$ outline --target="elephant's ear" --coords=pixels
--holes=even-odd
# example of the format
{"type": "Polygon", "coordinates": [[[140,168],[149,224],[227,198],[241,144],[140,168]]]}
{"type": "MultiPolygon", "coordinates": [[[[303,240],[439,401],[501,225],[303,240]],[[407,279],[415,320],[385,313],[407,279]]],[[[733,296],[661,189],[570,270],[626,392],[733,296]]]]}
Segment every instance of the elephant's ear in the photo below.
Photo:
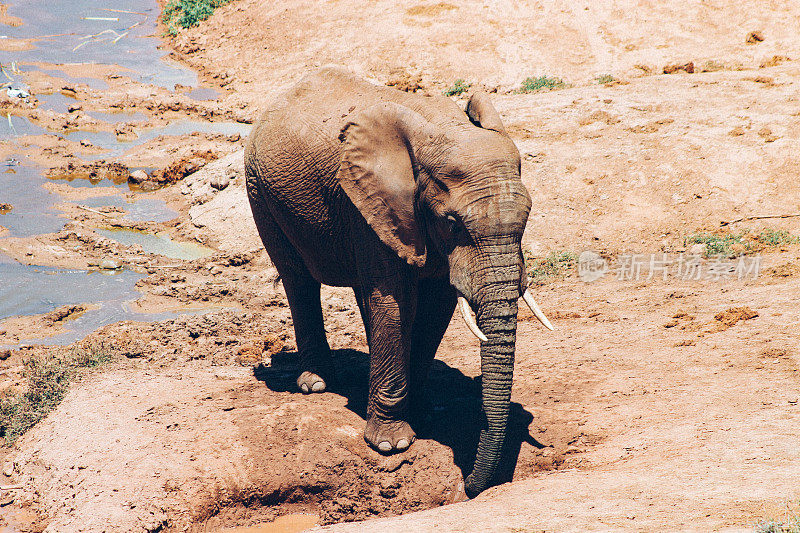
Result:
{"type": "Polygon", "coordinates": [[[485,92],[479,91],[471,95],[467,105],[465,111],[471,121],[477,126],[486,129],[492,130],[505,135],[507,134],[500,118],[499,114],[490,102],[489,97],[485,92]]]}
{"type": "Polygon", "coordinates": [[[431,125],[421,115],[404,106],[393,103],[382,103],[366,109],[345,125],[339,138],[344,143],[342,159],[337,178],[344,191],[380,239],[404,260],[415,267],[424,265],[426,257],[424,229],[415,211],[415,201],[417,186],[416,173],[418,169],[410,138],[427,138],[431,125]]]}

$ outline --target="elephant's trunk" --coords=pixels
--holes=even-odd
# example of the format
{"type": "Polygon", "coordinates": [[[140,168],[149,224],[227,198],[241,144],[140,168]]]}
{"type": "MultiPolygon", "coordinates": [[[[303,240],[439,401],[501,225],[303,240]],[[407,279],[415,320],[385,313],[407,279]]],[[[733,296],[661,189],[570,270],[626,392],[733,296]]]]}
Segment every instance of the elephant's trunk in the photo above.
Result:
{"type": "Polygon", "coordinates": [[[513,375],[521,265],[519,252],[513,253],[506,252],[500,255],[492,254],[492,271],[484,276],[483,284],[474,295],[473,302],[479,327],[488,339],[481,344],[482,398],[483,416],[481,432],[473,472],[466,478],[465,489],[470,498],[486,488],[497,468],[504,443],[509,414],[513,375]]]}

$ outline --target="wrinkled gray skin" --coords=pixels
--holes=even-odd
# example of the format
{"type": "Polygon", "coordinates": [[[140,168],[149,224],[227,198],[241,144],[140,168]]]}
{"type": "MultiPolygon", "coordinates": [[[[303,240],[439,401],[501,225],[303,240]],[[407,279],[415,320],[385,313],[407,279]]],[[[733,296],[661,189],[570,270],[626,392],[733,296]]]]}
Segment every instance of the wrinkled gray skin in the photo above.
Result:
{"type": "Polygon", "coordinates": [[[466,113],[448,98],[420,96],[370,84],[339,68],[327,68],[307,76],[272,105],[251,134],[245,154],[248,196],[262,240],[282,279],[292,313],[302,371],[297,384],[306,393],[324,391],[333,375],[320,304],[320,284],[353,287],[362,315],[370,349],[370,380],[365,441],[384,453],[405,450],[416,437],[408,422],[409,404],[417,400],[428,369],[452,315],[459,294],[467,298],[488,341],[481,343],[482,395],[484,419],[474,469],[465,482],[467,494],[474,495],[485,489],[497,466],[506,431],[512,385],[518,301],[526,284],[521,240],[532,202],[520,178],[520,154],[506,133],[498,115],[483,92],[471,96],[466,113]]]}

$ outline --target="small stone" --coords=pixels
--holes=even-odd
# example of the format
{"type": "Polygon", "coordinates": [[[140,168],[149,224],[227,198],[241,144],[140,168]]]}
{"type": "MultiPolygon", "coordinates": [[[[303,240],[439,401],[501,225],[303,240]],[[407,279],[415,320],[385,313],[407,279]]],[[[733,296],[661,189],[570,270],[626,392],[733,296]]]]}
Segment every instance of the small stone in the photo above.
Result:
{"type": "Polygon", "coordinates": [[[93,146],[91,142],[89,140],[85,139],[81,140],[80,141],[80,145],[85,147],[89,147],[93,146]]]}
{"type": "Polygon", "coordinates": [[[752,31],[747,35],[746,42],[749,44],[753,44],[764,41],[764,37],[762,31],[752,31]]]}
{"type": "Polygon", "coordinates": [[[211,187],[218,190],[223,190],[228,186],[230,182],[230,178],[223,175],[217,174],[211,177],[210,183],[211,187]]]}
{"type": "Polygon", "coordinates": [[[11,477],[14,472],[14,463],[9,461],[5,463],[3,469],[3,474],[7,477],[11,477]]]}
{"type": "Polygon", "coordinates": [[[72,104],[67,107],[67,111],[70,113],[73,113],[77,111],[81,111],[83,109],[82,105],[78,104],[72,104]]]}
{"type": "Polygon", "coordinates": [[[706,248],[705,244],[701,244],[699,243],[691,246],[688,251],[692,255],[704,255],[706,248]]]}
{"type": "Polygon", "coordinates": [[[684,64],[676,64],[668,65],[663,68],[663,74],[673,74],[682,71],[690,74],[694,73],[695,69],[694,63],[690,61],[684,64]]]}
{"type": "Polygon", "coordinates": [[[150,180],[147,180],[139,184],[141,191],[146,192],[153,191],[158,189],[162,186],[158,183],[150,180]]]}
{"type": "Polygon", "coordinates": [[[121,268],[118,262],[114,260],[110,259],[103,259],[99,264],[99,268],[107,270],[115,270],[121,268]]]}
{"type": "Polygon", "coordinates": [[[137,170],[132,172],[128,178],[128,181],[132,183],[137,184],[147,181],[149,178],[148,174],[142,170],[137,170]]]}
{"type": "Polygon", "coordinates": [[[10,349],[6,349],[4,350],[0,350],[0,360],[4,360],[8,359],[11,355],[12,353],[10,349]]]}

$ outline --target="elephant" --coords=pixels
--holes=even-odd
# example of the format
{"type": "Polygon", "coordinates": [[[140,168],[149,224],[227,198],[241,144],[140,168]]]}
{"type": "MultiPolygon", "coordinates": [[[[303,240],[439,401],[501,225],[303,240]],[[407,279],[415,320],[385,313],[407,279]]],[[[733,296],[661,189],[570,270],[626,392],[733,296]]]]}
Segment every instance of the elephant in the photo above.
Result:
{"type": "Polygon", "coordinates": [[[457,305],[471,330],[480,340],[482,383],[482,425],[474,465],[464,484],[467,495],[476,495],[487,487],[498,465],[509,415],[515,350],[518,302],[521,296],[544,325],[553,329],[527,289],[527,278],[521,245],[532,202],[521,178],[521,158],[485,92],[474,92],[464,110],[446,96],[424,96],[370,83],[341,67],[327,67],[308,74],[269,105],[250,133],[245,152],[246,190],[261,239],[280,276],[289,302],[301,368],[296,384],[303,393],[320,393],[328,388],[335,373],[322,319],[320,284],[352,288],[363,320],[369,348],[369,379],[365,441],[384,454],[405,451],[416,438],[408,417],[420,398],[427,373],[457,305]]]}

